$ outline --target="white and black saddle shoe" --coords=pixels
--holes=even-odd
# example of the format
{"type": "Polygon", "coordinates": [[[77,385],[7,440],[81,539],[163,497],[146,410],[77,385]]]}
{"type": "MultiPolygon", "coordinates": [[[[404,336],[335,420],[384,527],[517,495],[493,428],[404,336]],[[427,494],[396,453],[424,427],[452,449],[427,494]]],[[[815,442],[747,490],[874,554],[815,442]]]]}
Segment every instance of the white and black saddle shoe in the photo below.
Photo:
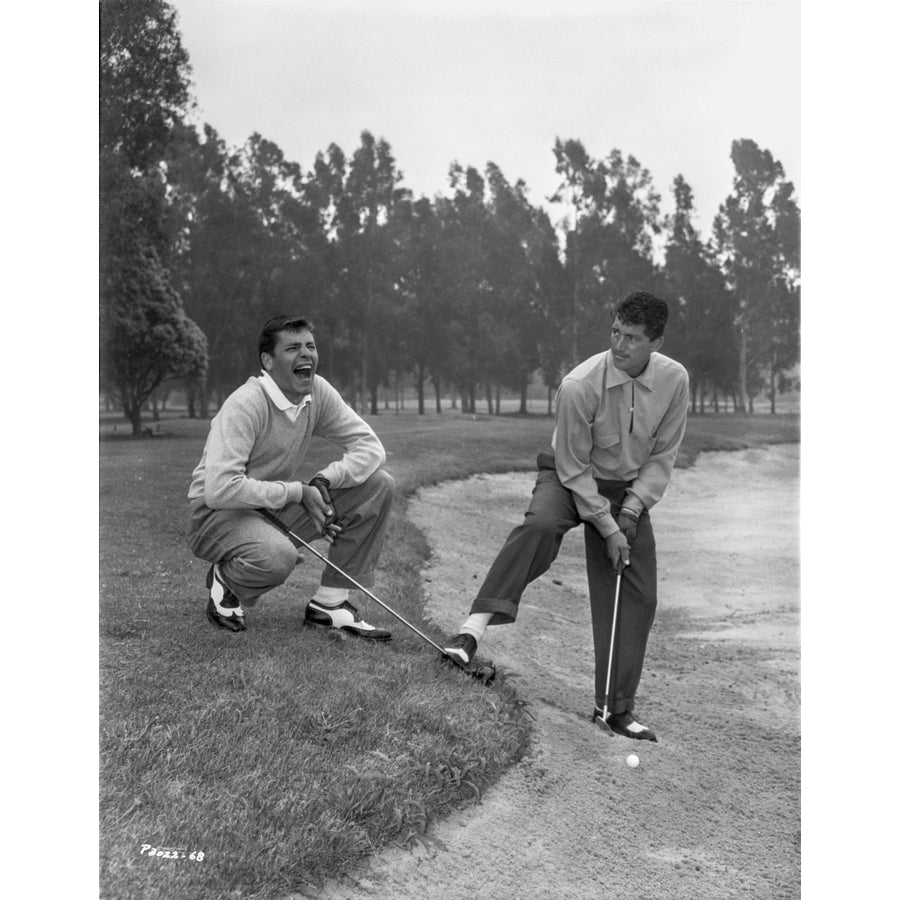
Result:
{"type": "Polygon", "coordinates": [[[305,624],[313,626],[335,629],[341,632],[368,640],[379,641],[386,641],[391,640],[391,633],[387,630],[374,627],[363,620],[356,609],[349,601],[345,601],[338,607],[327,607],[312,600],[307,605],[305,613],[305,624]]]}
{"type": "MultiPolygon", "coordinates": [[[[621,713],[608,715],[605,721],[609,728],[615,733],[628,738],[638,740],[646,740],[652,742],[658,742],[656,734],[647,727],[638,722],[629,711],[621,713]]],[[[595,708],[592,719],[593,721],[602,720],[602,710],[595,708]]]]}
{"type": "Polygon", "coordinates": [[[443,649],[444,656],[459,666],[465,668],[472,662],[477,650],[477,641],[473,635],[460,633],[455,636],[443,649]]]}

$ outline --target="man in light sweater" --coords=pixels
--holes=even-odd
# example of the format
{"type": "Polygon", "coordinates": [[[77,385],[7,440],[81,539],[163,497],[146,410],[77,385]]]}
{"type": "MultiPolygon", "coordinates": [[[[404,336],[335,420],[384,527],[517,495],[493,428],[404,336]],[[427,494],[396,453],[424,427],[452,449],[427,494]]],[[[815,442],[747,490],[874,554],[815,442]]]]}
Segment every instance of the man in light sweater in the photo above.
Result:
{"type": "Polygon", "coordinates": [[[550,568],[566,532],[583,523],[595,658],[595,705],[593,720],[603,719],[612,731],[632,739],[657,741],[655,734],[633,716],[635,698],[657,602],[657,579],[655,541],[648,511],[661,498],[668,484],[685,430],[689,396],[687,372],[681,364],[659,353],[668,316],[667,303],[646,292],[634,292],[618,305],[613,323],[610,349],[587,359],[565,376],[557,394],[552,450],[537,454],[538,476],[524,521],[508,535],[457,635],[445,648],[445,653],[461,665],[469,664],[488,625],[514,623],[524,588],[550,568]],[[603,716],[617,568],[623,567],[617,640],[607,716],[603,716]]]}
{"type": "MultiPolygon", "coordinates": [[[[253,607],[261,594],[285,582],[299,560],[297,550],[289,538],[255,511],[261,507],[273,511],[289,529],[308,542],[323,536],[330,544],[328,559],[362,585],[372,587],[394,494],[394,480],[381,467],[387,455],[371,427],[346,404],[335,389],[317,373],[318,355],[311,325],[306,319],[281,316],[268,320],[257,338],[261,372],[230,394],[212,421],[206,444],[188,492],[190,507],[189,546],[196,556],[211,563],[206,582],[209,593],[206,616],[212,624],[236,632],[246,629],[244,607],[253,607]],[[301,479],[301,469],[314,434],[342,447],[343,455],[326,466],[305,484],[301,479]]],[[[350,582],[326,566],[316,595],[306,604],[305,623],[372,640],[390,640],[389,632],[366,623],[349,600],[350,582]]]]}

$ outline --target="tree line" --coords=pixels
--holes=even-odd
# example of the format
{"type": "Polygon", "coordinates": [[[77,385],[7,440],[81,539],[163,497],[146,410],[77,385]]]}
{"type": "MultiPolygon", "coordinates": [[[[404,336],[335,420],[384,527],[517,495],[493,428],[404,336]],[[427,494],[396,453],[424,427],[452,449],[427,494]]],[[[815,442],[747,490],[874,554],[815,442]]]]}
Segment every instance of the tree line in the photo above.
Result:
{"type": "Polygon", "coordinates": [[[190,416],[202,416],[258,368],[253,338],[264,319],[281,312],[305,314],[314,322],[319,343],[328,348],[325,371],[353,406],[377,415],[379,394],[400,378],[414,382],[420,413],[433,390],[437,412],[448,391],[459,398],[465,413],[482,397],[498,413],[501,390],[517,392],[524,412],[527,387],[538,371],[550,395],[569,367],[605,346],[613,305],[632,289],[652,290],[671,304],[665,350],[691,371],[694,411],[716,410],[726,397],[738,411],[753,411],[753,399],[767,389],[771,407],[799,358],[799,208],[780,162],[749,138],[732,142],[733,190],[720,206],[707,240],[695,228],[692,188],[680,174],[673,182],[674,213],[663,216],[650,172],[619,149],[594,159],[578,139],[556,139],[553,150],[560,187],[547,202],[561,220],[555,225],[547,209],[531,202],[524,181],[511,182],[495,163],[478,168],[450,162],[447,196],[417,197],[407,188],[389,143],[365,130],[350,156],[334,143],[318,153],[309,171],[287,158],[275,143],[256,133],[240,148],[228,148],[212,126],[193,127],[189,57],[181,41],[175,10],[164,0],[100,0],[100,275],[101,391],[121,407],[139,434],[143,407],[160,389],[176,383],[185,389],[190,416]]]}

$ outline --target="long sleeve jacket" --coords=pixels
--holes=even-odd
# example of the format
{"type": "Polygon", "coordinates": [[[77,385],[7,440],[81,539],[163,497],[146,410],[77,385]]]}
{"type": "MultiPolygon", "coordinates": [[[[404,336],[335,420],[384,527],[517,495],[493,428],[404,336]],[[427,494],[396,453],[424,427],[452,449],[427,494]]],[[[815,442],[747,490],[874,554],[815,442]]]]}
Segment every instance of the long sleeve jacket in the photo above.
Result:
{"type": "Polygon", "coordinates": [[[669,483],[679,447],[685,433],[689,400],[688,372],[680,363],[656,352],[652,353],[644,371],[636,379],[614,366],[610,352],[605,351],[582,362],[565,377],[557,393],[556,425],[553,436],[557,473],[562,483],[572,492],[581,518],[594,524],[605,538],[618,530],[609,502],[598,490],[596,479],[630,482],[628,504],[638,510],[651,507],[661,499],[669,483]]]}

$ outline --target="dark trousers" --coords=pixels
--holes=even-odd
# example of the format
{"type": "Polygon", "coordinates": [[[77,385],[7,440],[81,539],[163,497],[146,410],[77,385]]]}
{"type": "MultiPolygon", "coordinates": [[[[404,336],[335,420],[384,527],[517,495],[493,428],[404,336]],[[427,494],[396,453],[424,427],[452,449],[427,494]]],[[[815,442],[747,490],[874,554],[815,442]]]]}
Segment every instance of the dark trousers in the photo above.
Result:
{"type": "MultiPolygon", "coordinates": [[[[298,552],[292,541],[275,526],[250,509],[212,510],[200,503],[192,507],[188,543],[196,557],[218,564],[227,584],[244,606],[253,607],[260,595],[283,583],[293,571],[298,559],[298,552]]],[[[375,570],[382,548],[394,495],[394,479],[380,468],[363,483],[347,488],[333,489],[331,493],[336,519],[342,530],[327,552],[329,560],[365,587],[370,588],[375,582],[375,570]]],[[[300,504],[291,504],[276,513],[286,526],[308,543],[320,537],[314,523],[300,504]]],[[[352,583],[326,565],[320,583],[328,587],[353,588],[352,583]]]]}
{"type": "MultiPolygon", "coordinates": [[[[511,531],[490,569],[471,609],[472,613],[492,613],[491,625],[508,624],[516,620],[520,600],[526,586],[548,570],[558,554],[563,536],[572,528],[584,523],[586,563],[590,598],[595,659],[595,696],[597,705],[602,709],[604,701],[616,581],[616,572],[607,554],[605,541],[594,526],[580,520],[571,492],[562,485],[556,473],[552,454],[538,454],[538,473],[530,505],[521,524],[511,531]]],[[[619,600],[617,634],[610,689],[609,709],[613,714],[632,710],[643,667],[645,652],[657,605],[656,545],[649,514],[645,510],[639,518],[636,538],[630,549],[630,565],[624,569],[619,600]]],[[[611,501],[613,514],[617,513],[625,498],[627,483],[598,481],[598,489],[611,501]]]]}

